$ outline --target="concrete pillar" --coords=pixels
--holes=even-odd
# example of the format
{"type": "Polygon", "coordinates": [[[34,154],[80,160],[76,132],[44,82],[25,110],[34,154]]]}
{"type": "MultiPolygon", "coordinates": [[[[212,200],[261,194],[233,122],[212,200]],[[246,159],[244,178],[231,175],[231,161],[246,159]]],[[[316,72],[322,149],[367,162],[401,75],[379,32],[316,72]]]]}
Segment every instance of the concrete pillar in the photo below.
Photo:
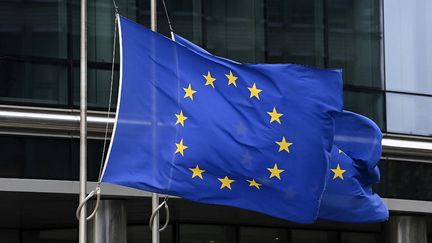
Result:
{"type": "Polygon", "coordinates": [[[384,243],[427,243],[427,229],[426,218],[423,216],[390,216],[389,221],[385,224],[384,233],[384,243]]]}
{"type": "MultiPolygon", "coordinates": [[[[101,200],[99,205],[99,209],[93,219],[88,222],[88,243],[127,243],[127,222],[126,211],[123,200],[101,200]]],[[[92,209],[93,210],[95,202],[89,202],[88,210],[90,213],[92,209]]]]}

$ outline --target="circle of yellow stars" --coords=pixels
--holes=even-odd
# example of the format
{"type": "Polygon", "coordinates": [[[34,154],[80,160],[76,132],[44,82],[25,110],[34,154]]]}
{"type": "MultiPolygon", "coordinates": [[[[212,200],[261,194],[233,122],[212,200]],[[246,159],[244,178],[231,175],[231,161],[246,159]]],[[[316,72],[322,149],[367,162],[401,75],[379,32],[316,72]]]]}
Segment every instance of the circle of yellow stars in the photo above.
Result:
{"type": "MultiPolygon", "coordinates": [[[[273,167],[267,168],[269,174],[268,177],[269,179],[273,178],[280,181],[282,180],[282,174],[285,170],[279,167],[277,163],[274,163],[273,167]]],[[[269,124],[275,123],[282,124],[281,118],[285,114],[280,113],[274,105],[272,110],[267,112],[269,116],[269,124]]],[[[252,99],[260,100],[263,90],[259,88],[255,81],[251,86],[247,88],[250,94],[249,99],[254,100],[252,99]]],[[[274,143],[278,145],[278,153],[282,152],[290,153],[290,147],[294,144],[286,140],[285,136],[282,136],[281,140],[274,143]]],[[[223,177],[217,178],[220,183],[220,189],[226,189],[231,190],[233,185],[237,180],[231,179],[226,175],[223,177]]],[[[195,179],[204,180],[204,173],[207,171],[197,165],[189,170],[192,174],[190,178],[195,179]]],[[[187,87],[183,88],[184,94],[184,99],[188,99],[192,102],[198,91],[193,89],[192,84],[189,83],[187,87]]],[[[213,76],[209,70],[207,73],[202,75],[205,81],[204,85],[209,86],[214,89],[215,85],[218,80],[213,76]]],[[[227,79],[227,85],[237,88],[237,83],[238,77],[230,70],[224,75],[227,79]]],[[[183,158],[185,155],[185,151],[188,147],[182,137],[179,142],[174,144],[176,147],[175,154],[180,154],[183,158]]],[[[178,114],[175,114],[176,120],[175,125],[180,125],[184,128],[188,118],[181,109],[178,114]]],[[[338,163],[337,167],[330,170],[334,173],[333,180],[338,178],[343,180],[343,174],[347,171],[342,169],[338,163]]],[[[250,187],[261,190],[262,184],[252,178],[246,180],[250,187]]],[[[343,153],[340,149],[338,153],[343,153]]]]}

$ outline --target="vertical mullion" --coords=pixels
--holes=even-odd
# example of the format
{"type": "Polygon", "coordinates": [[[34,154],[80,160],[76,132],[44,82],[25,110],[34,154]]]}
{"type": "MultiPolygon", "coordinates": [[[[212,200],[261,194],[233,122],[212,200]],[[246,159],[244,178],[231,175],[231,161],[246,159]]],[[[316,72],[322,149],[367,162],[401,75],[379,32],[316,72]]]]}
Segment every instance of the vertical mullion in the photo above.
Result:
{"type": "Polygon", "coordinates": [[[324,50],[324,68],[328,68],[329,66],[329,26],[327,17],[328,15],[328,0],[323,0],[323,22],[324,50]]]}

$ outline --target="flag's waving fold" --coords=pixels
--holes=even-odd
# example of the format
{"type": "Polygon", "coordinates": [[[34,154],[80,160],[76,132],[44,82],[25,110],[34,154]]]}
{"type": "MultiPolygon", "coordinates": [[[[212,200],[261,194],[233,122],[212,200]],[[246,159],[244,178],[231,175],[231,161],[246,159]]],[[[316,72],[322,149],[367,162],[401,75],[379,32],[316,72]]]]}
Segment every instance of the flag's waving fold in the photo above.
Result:
{"type": "Polygon", "coordinates": [[[388,219],[388,210],[380,197],[372,191],[372,185],[379,182],[380,174],[377,164],[380,159],[382,147],[381,146],[382,133],[375,123],[366,117],[351,112],[345,111],[337,116],[335,120],[335,145],[332,150],[332,154],[330,162],[330,173],[325,191],[322,200],[319,217],[323,219],[345,222],[359,223],[384,221],[388,219]]]}
{"type": "Polygon", "coordinates": [[[318,214],[319,202],[324,189],[328,162],[333,142],[334,116],[341,111],[342,103],[342,89],[341,72],[337,70],[324,70],[289,64],[269,65],[245,65],[209,55],[202,55],[126,19],[120,16],[121,60],[121,80],[116,123],[103,176],[103,181],[149,191],[179,196],[199,202],[227,205],[258,211],[274,216],[298,222],[307,223],[313,222],[318,214]]]}

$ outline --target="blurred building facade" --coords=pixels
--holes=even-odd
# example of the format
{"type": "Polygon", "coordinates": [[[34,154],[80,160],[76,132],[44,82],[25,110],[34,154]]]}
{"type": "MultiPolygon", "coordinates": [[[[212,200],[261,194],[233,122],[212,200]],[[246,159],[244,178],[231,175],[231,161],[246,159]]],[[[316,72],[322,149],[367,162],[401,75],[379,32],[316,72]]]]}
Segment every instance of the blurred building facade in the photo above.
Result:
{"type": "MultiPolygon", "coordinates": [[[[175,32],[203,47],[213,54],[248,63],[295,63],[326,68],[343,68],[345,109],[368,116],[378,124],[385,135],[383,142],[384,152],[380,163],[381,183],[374,188],[385,200],[391,211],[391,221],[381,224],[355,225],[320,221],[313,225],[298,225],[242,210],[218,206],[201,205],[178,199],[170,200],[172,219],[168,229],[162,233],[161,242],[190,243],[249,243],[288,242],[293,243],[426,242],[426,236],[432,242],[431,218],[432,208],[432,84],[432,2],[426,0],[187,0],[168,0],[167,4],[175,32]],[[418,235],[417,241],[398,241],[397,233],[418,235]]],[[[1,0],[0,8],[0,242],[14,243],[77,242],[77,222],[74,215],[78,202],[79,150],[79,48],[80,6],[79,0],[1,0]]],[[[111,0],[89,0],[88,11],[88,58],[89,139],[88,144],[88,176],[90,181],[97,181],[104,142],[104,130],[107,120],[112,126],[112,118],[107,119],[111,74],[114,22],[114,10],[111,0]]],[[[104,200],[120,200],[127,208],[128,242],[151,242],[147,224],[150,212],[150,193],[113,186],[103,185],[104,200]]],[[[150,0],[117,0],[120,14],[149,27],[150,23],[150,0]]],[[[158,30],[168,36],[168,25],[160,1],[158,11],[158,30]]],[[[115,110],[118,84],[118,53],[115,63],[112,114],[115,110]]]]}

